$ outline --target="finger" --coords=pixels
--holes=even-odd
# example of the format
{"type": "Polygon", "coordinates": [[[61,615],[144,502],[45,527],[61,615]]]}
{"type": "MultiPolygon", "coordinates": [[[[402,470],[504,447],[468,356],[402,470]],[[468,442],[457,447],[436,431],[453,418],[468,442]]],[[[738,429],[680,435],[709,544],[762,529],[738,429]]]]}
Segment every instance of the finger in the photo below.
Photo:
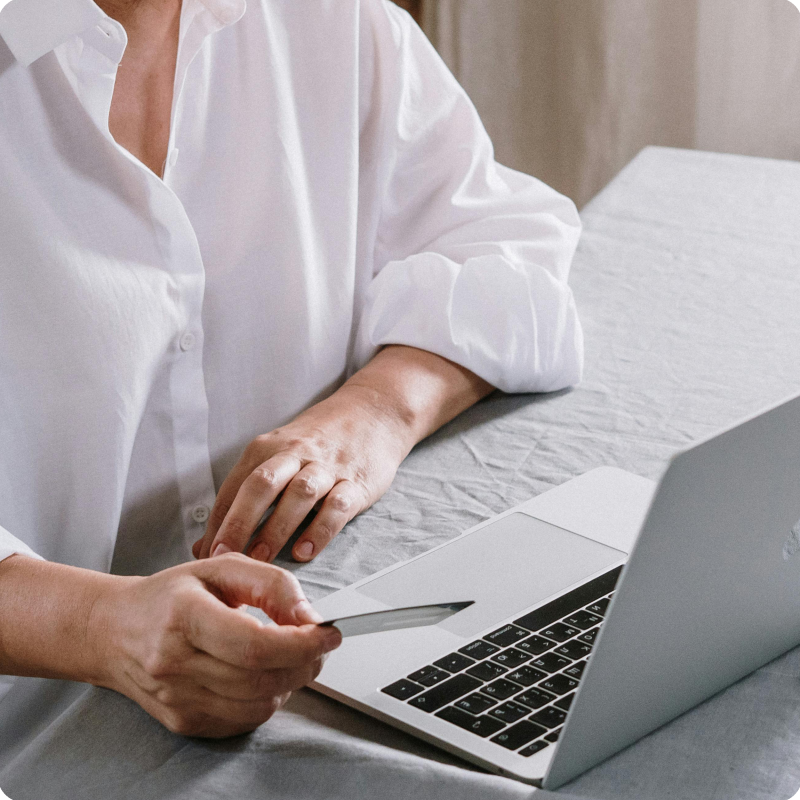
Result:
{"type": "Polygon", "coordinates": [[[252,442],[223,482],[218,493],[213,507],[209,517],[205,533],[192,547],[192,551],[196,558],[206,558],[210,556],[211,546],[217,533],[225,518],[243,482],[264,459],[263,451],[256,453],[252,442]]]}
{"type": "Polygon", "coordinates": [[[309,527],[293,546],[293,557],[299,561],[309,561],[325,548],[350,520],[367,507],[367,499],[363,489],[353,482],[345,480],[337,483],[329,493],[309,527]]]}
{"type": "Polygon", "coordinates": [[[249,553],[251,557],[261,561],[268,561],[275,557],[289,538],[313,509],[314,505],[330,491],[335,482],[335,478],[331,472],[317,463],[309,463],[299,471],[289,483],[266,524],[254,540],[249,553]]]}
{"type": "Polygon", "coordinates": [[[265,626],[253,617],[227,606],[210,592],[201,592],[188,608],[184,627],[185,635],[193,647],[229,664],[251,670],[294,668],[309,664],[339,645],[341,638],[335,629],[305,623],[298,627],[295,623],[313,614],[296,581],[291,574],[270,565],[265,565],[242,556],[227,556],[204,562],[206,574],[199,576],[221,593],[227,602],[244,603],[262,608],[271,618],[282,624],[265,626]]]}
{"type": "Polygon", "coordinates": [[[222,697],[240,700],[265,700],[275,696],[285,694],[307,685],[315,679],[321,669],[323,662],[321,658],[292,669],[263,669],[251,670],[229,664],[198,650],[197,652],[183,660],[181,667],[181,682],[189,681],[202,686],[222,697]]]}
{"type": "Polygon", "coordinates": [[[323,664],[323,659],[319,658],[302,666],[290,669],[277,669],[257,671],[243,671],[238,680],[211,680],[198,675],[197,681],[220,696],[238,700],[263,700],[279,695],[286,694],[308,685],[317,678],[323,664]]]}
{"type": "MultiPolygon", "coordinates": [[[[298,627],[292,626],[262,625],[253,619],[254,626],[235,625],[235,621],[224,619],[222,614],[212,614],[204,612],[193,620],[190,638],[193,645],[213,657],[229,664],[251,670],[296,669],[305,667],[321,659],[324,653],[338,646],[341,638],[330,633],[333,628],[308,625],[298,627]]],[[[228,613],[233,616],[242,616],[227,608],[228,613]]]]}
{"type": "Polygon", "coordinates": [[[199,594],[199,599],[205,602],[219,598],[229,606],[249,605],[262,609],[271,619],[280,625],[302,625],[321,621],[321,617],[311,608],[297,579],[293,574],[276,566],[259,563],[240,554],[230,554],[193,565],[192,572],[212,591],[199,594]]]}
{"type": "Polygon", "coordinates": [[[240,700],[223,697],[196,684],[192,685],[165,687],[153,696],[142,698],[142,706],[150,713],[157,717],[173,732],[189,736],[221,738],[251,731],[268,720],[289,698],[290,692],[261,700],[240,700]]]}
{"type": "Polygon", "coordinates": [[[302,465],[298,457],[290,454],[278,454],[255,468],[243,481],[210,547],[212,557],[231,552],[241,553],[267,509],[273,504],[279,494],[300,470],[302,465]]]}

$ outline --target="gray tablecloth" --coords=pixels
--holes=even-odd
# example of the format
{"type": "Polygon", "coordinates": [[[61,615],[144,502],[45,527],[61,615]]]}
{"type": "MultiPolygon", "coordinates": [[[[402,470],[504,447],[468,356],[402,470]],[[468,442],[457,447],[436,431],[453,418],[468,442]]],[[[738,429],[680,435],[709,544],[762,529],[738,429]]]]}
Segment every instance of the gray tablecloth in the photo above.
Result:
{"type": "MultiPolygon", "coordinates": [[[[674,450],[800,389],[800,164],[655,148],[642,152],[583,212],[585,230],[572,275],[586,334],[586,379],[576,390],[547,396],[492,396],[419,446],[404,463],[391,490],[374,508],[357,520],[311,565],[280,564],[294,570],[313,599],[446,540],[479,521],[599,465],[613,465],[656,479],[674,450]]],[[[13,800],[143,798],[147,800],[285,798],[448,798],[517,798],[548,795],[507,779],[488,775],[428,745],[304,689],[287,707],[252,735],[220,742],[185,739],[168,733],[130,701],[109,691],[89,689],[0,775],[0,786],[13,800]]],[[[800,649],[784,656],[565,787],[559,795],[638,800],[654,798],[786,799],[800,788],[800,649]]]]}

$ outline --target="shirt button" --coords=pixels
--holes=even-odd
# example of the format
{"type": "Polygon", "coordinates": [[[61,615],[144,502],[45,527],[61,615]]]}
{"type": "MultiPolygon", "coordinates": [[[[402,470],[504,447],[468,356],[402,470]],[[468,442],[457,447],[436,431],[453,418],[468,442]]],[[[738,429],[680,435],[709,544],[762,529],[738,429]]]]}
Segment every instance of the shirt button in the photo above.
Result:
{"type": "Polygon", "coordinates": [[[179,153],[179,148],[173,148],[169,155],[168,162],[169,167],[172,168],[176,165],[178,159],[179,153]]]}
{"type": "Polygon", "coordinates": [[[209,519],[210,511],[208,507],[204,505],[199,505],[194,508],[191,513],[193,519],[196,523],[200,524],[204,523],[209,519]]]}
{"type": "Polygon", "coordinates": [[[196,342],[196,338],[194,334],[188,332],[183,334],[180,338],[179,343],[180,349],[185,352],[192,350],[196,342]]]}

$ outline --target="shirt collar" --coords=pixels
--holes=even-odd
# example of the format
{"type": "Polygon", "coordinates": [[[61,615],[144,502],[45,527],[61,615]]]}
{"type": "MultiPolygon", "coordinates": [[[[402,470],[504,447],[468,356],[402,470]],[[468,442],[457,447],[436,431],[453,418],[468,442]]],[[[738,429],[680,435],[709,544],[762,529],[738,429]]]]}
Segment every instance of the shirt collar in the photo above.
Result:
{"type": "MultiPolygon", "coordinates": [[[[0,0],[0,34],[17,60],[26,67],[42,56],[51,51],[72,37],[109,18],[92,0],[9,0],[0,0]]],[[[232,25],[242,17],[246,8],[246,0],[199,0],[202,4],[217,20],[222,27],[232,25]]]]}
{"type": "Polygon", "coordinates": [[[223,26],[231,25],[238,21],[244,14],[246,7],[246,0],[199,0],[202,4],[219,22],[223,26]]]}
{"type": "Polygon", "coordinates": [[[92,0],[11,0],[6,4],[0,0],[0,34],[15,57],[24,66],[28,66],[72,37],[109,18],[92,0]]]}

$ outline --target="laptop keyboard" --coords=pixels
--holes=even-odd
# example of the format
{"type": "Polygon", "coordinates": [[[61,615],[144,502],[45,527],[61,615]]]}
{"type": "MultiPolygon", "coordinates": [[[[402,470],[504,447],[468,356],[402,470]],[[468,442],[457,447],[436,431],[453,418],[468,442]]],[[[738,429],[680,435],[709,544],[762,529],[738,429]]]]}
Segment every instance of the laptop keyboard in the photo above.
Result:
{"type": "Polygon", "coordinates": [[[385,687],[381,691],[424,712],[429,713],[527,758],[557,741],[622,569],[620,566],[504,626],[385,687]]]}

